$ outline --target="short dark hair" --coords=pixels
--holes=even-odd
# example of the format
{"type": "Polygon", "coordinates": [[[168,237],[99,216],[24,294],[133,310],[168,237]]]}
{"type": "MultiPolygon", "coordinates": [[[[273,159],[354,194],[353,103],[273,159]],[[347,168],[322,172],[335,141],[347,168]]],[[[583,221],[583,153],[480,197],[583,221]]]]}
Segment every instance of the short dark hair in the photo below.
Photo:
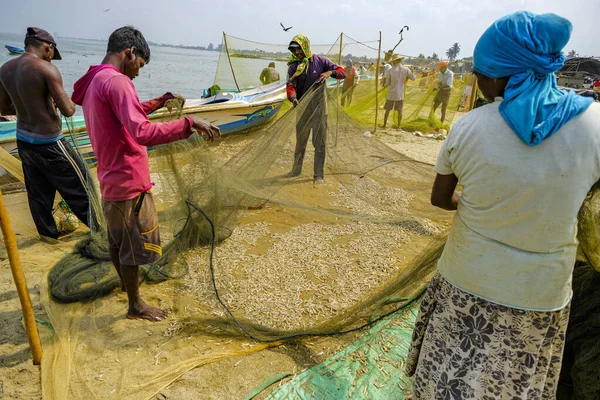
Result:
{"type": "Polygon", "coordinates": [[[41,47],[41,46],[47,42],[45,42],[33,37],[26,37],[24,41],[24,44],[26,48],[30,46],[37,48],[41,47]]]}
{"type": "Polygon", "coordinates": [[[129,48],[134,47],[136,48],[136,56],[143,58],[145,60],[146,64],[150,62],[151,53],[148,44],[140,31],[131,26],[125,26],[114,31],[110,36],[108,41],[107,52],[112,53],[118,53],[129,48]]]}

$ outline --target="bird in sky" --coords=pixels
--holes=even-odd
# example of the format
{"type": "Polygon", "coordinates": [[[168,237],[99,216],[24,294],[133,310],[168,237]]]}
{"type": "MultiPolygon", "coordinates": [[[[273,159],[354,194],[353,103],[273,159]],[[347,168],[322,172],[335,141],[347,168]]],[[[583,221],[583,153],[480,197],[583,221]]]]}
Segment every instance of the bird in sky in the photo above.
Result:
{"type": "Polygon", "coordinates": [[[106,9],[104,9],[103,12],[107,12],[110,11],[110,8],[106,9]]]}
{"type": "Polygon", "coordinates": [[[280,22],[280,26],[284,29],[283,30],[287,32],[289,30],[293,28],[293,26],[291,26],[287,28],[280,22]]]}

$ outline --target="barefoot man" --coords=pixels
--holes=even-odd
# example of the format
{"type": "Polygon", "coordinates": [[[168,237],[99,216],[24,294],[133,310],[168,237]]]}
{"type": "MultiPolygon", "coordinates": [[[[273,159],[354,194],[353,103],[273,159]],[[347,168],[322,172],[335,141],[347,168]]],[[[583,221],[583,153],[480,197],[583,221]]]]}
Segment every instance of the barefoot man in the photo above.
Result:
{"type": "Polygon", "coordinates": [[[219,129],[206,121],[195,117],[186,117],[166,123],[151,123],[147,116],[175,96],[169,94],[141,104],[132,81],[142,67],[150,61],[150,50],[144,36],[137,30],[128,26],[116,30],[109,38],[106,55],[100,65],[90,67],[89,71],[75,83],[72,99],[76,104],[82,105],[92,146],[98,161],[97,171],[103,200],[103,211],[107,221],[111,258],[125,288],[129,299],[128,318],[158,321],[166,318],[168,311],[149,306],[141,298],[139,292],[139,265],[155,262],[162,254],[158,225],[158,218],[151,191],[152,187],[146,146],[154,146],[188,138],[193,133],[192,128],[211,139],[220,135],[219,129]]]}
{"type": "Polygon", "coordinates": [[[78,218],[84,223],[92,228],[97,223],[89,209],[89,198],[87,192],[85,168],[80,158],[62,135],[62,124],[57,109],[66,117],[73,116],[75,107],[64,90],[60,71],[50,62],[61,59],[54,38],[46,31],[39,28],[29,27],[25,37],[25,51],[23,55],[4,64],[0,70],[0,114],[17,115],[17,146],[22,165],[30,210],[39,235],[42,240],[54,243],[59,234],[52,212],[57,190],[78,218]]]}

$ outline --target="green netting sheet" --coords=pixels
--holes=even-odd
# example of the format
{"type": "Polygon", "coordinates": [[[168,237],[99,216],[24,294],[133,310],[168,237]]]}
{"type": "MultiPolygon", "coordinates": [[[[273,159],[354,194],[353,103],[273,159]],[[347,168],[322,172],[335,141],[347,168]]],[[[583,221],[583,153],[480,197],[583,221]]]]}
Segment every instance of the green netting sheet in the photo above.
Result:
{"type": "Polygon", "coordinates": [[[323,400],[330,399],[382,399],[391,400],[408,398],[412,387],[412,379],[406,376],[404,372],[405,360],[410,346],[414,324],[420,304],[420,299],[406,308],[383,320],[374,326],[360,339],[334,356],[322,363],[301,373],[269,395],[266,400],[317,399],[323,400]]]}

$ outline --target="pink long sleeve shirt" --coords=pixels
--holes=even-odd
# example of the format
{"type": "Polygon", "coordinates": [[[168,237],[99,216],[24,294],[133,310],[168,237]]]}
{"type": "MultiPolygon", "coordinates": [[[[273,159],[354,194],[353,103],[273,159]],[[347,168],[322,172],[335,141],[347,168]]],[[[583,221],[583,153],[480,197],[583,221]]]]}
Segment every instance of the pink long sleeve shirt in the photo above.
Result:
{"type": "Polygon", "coordinates": [[[100,65],[91,68],[76,84],[72,98],[75,103],[82,105],[91,144],[98,162],[97,171],[103,199],[107,201],[121,201],[133,199],[151,187],[150,173],[146,146],[154,146],[188,138],[193,133],[192,129],[193,122],[189,117],[165,123],[151,123],[146,114],[163,105],[165,100],[157,99],[141,104],[132,81],[112,66],[100,65]]]}

